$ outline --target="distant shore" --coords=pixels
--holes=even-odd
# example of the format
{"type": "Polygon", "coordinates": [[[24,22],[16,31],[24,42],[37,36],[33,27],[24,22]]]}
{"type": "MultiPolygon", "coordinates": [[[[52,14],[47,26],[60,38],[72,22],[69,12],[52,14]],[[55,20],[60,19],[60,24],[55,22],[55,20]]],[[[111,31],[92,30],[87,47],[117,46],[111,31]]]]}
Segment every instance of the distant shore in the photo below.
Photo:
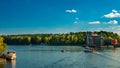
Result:
{"type": "Polygon", "coordinates": [[[111,45],[110,42],[109,38],[110,39],[113,38],[114,40],[114,38],[118,40],[118,45],[120,42],[120,36],[116,33],[104,31],[100,31],[96,32],[98,31],[92,32],[89,31],[85,32],[74,32],[59,34],[27,34],[11,35],[2,35],[2,36],[4,39],[4,43],[8,44],[9,45],[45,45],[56,46],[54,45],[59,46],[64,46],[62,45],[69,46],[71,45],[72,46],[76,46],[77,45],[78,46],[86,44],[87,40],[86,42],[87,35],[93,34],[94,33],[98,35],[102,36],[105,41],[104,40],[104,45],[111,45]]]}

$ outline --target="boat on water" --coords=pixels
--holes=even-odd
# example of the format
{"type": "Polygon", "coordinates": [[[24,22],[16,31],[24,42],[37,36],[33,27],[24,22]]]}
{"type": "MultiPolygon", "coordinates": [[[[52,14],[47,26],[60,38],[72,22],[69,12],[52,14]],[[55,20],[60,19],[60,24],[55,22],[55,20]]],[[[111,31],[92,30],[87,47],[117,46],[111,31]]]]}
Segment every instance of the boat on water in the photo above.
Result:
{"type": "Polygon", "coordinates": [[[112,45],[108,45],[108,49],[109,48],[111,49],[115,47],[112,45]]]}
{"type": "Polygon", "coordinates": [[[87,46],[87,47],[84,48],[84,52],[88,52],[89,53],[93,52],[91,48],[87,46]]]}
{"type": "Polygon", "coordinates": [[[6,55],[6,59],[10,59],[11,60],[16,59],[16,52],[14,51],[8,51],[6,55]]]}

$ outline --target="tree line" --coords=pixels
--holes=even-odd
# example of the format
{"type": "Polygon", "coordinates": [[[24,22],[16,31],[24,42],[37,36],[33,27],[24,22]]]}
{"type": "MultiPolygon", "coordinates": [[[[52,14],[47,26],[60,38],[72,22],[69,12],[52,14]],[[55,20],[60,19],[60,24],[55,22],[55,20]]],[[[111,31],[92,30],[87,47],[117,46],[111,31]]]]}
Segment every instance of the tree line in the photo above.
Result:
{"type": "Polygon", "coordinates": [[[98,31],[92,32],[88,31],[86,32],[74,32],[59,34],[26,34],[12,35],[2,35],[3,39],[4,37],[4,42],[8,44],[9,45],[44,45],[42,44],[51,45],[82,45],[86,44],[86,37],[89,33],[90,34],[94,33],[100,35],[104,37],[104,39],[115,38],[117,39],[120,44],[120,36],[117,34],[112,32],[102,31],[96,32],[98,31]]]}

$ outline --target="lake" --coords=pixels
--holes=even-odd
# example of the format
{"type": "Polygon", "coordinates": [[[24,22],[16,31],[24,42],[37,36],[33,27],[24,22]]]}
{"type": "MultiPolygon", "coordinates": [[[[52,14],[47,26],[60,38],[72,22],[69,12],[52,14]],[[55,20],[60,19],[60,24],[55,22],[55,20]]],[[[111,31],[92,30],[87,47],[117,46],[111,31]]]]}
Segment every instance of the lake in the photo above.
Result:
{"type": "Polygon", "coordinates": [[[91,53],[87,53],[83,52],[83,48],[79,46],[9,46],[8,45],[7,50],[15,50],[17,53],[17,58],[16,60],[8,61],[4,64],[0,64],[0,68],[120,68],[120,48],[114,49],[116,50],[112,49],[104,49],[91,53]],[[66,50],[63,52],[61,52],[62,49],[66,50]]]}

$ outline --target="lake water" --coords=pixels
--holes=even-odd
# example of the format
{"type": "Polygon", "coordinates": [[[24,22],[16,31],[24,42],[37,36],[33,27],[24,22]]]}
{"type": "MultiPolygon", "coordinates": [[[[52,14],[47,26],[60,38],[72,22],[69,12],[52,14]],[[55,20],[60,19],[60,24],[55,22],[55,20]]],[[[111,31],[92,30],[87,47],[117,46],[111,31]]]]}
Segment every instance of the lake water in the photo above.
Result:
{"type": "Polygon", "coordinates": [[[8,45],[7,50],[15,50],[17,53],[17,58],[16,60],[8,61],[4,64],[0,64],[0,68],[120,68],[120,48],[114,49],[116,50],[112,49],[106,49],[97,51],[93,53],[87,53],[83,52],[82,47],[78,46],[9,46],[8,45]],[[63,52],[61,52],[62,49],[66,50],[63,52]]]}

